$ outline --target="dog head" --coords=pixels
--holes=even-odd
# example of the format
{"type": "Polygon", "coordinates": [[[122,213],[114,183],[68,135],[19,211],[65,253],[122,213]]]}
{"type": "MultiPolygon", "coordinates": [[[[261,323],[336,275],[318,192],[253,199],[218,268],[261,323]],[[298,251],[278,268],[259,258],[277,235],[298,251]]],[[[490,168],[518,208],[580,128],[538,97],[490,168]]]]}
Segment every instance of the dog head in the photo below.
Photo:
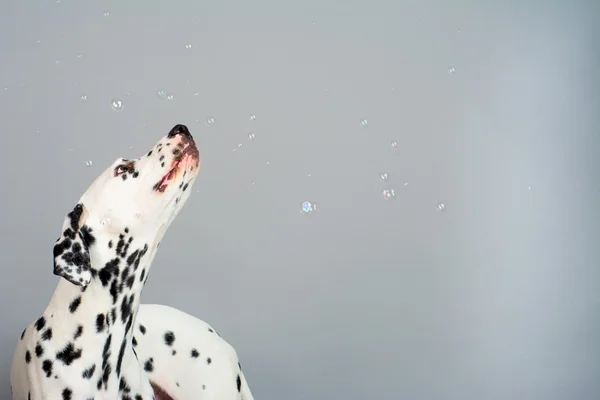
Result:
{"type": "Polygon", "coordinates": [[[136,159],[118,159],[99,176],[89,187],[73,210],[65,218],[61,235],[54,247],[54,274],[59,275],[75,285],[86,286],[91,281],[92,271],[90,248],[95,244],[97,237],[117,239],[124,232],[141,236],[152,241],[156,245],[188,199],[199,167],[199,153],[192,136],[185,125],[177,125],[145,155],[136,159]]]}

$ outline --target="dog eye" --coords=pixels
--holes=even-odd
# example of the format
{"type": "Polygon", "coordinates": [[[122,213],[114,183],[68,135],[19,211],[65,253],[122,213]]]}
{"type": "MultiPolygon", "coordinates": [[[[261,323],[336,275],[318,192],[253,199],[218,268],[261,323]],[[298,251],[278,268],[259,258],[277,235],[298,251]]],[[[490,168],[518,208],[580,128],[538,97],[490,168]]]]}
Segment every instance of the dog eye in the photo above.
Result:
{"type": "Polygon", "coordinates": [[[114,172],[116,177],[117,176],[120,175],[129,171],[130,170],[130,166],[126,165],[120,165],[116,167],[114,172]]]}

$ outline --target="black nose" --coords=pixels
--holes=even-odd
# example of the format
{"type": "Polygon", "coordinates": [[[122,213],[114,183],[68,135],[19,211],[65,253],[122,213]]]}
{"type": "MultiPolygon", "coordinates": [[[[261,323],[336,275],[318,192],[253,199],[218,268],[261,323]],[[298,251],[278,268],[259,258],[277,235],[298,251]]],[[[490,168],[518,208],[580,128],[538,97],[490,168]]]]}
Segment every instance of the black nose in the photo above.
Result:
{"type": "Polygon", "coordinates": [[[176,125],[175,125],[169,133],[167,137],[172,138],[179,134],[180,135],[187,136],[185,137],[191,138],[191,134],[188,129],[187,126],[180,124],[176,125]]]}

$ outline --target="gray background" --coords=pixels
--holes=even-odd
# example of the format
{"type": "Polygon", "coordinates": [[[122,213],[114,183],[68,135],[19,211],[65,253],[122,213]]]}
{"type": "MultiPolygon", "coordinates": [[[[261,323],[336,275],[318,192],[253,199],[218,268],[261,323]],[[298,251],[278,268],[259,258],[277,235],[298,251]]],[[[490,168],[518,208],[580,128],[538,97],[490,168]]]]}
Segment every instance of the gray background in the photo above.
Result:
{"type": "Polygon", "coordinates": [[[12,0],[0,4],[0,178],[2,182],[2,289],[0,293],[0,393],[9,393],[9,370],[15,342],[22,329],[44,309],[58,280],[51,272],[51,249],[65,215],[94,178],[116,158],[141,156],[176,123],[187,123],[201,148],[202,168],[188,204],[163,241],[142,301],[170,304],[210,322],[237,349],[256,399],[600,399],[600,187],[599,2],[424,2],[244,1],[227,2],[12,0]],[[302,216],[299,205],[307,199],[318,204],[317,212],[302,216]],[[396,198],[387,201],[381,194],[384,187],[395,188],[396,198]],[[111,109],[111,99],[121,99],[125,108],[118,113],[111,109]],[[160,89],[173,93],[173,101],[159,98],[160,89]],[[212,128],[204,123],[209,115],[216,119],[212,128]],[[379,182],[384,171],[390,180],[379,182]]]}

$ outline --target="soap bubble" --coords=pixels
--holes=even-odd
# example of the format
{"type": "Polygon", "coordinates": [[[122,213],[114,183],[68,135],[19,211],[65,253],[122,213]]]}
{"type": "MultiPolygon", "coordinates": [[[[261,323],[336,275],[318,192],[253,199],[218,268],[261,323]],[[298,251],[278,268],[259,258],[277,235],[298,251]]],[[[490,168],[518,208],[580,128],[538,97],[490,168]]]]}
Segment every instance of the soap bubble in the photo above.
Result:
{"type": "Polygon", "coordinates": [[[111,102],[111,106],[113,110],[117,111],[121,111],[123,108],[124,107],[123,102],[119,99],[113,99],[111,102]]]}
{"type": "Polygon", "coordinates": [[[301,212],[304,214],[309,214],[316,210],[316,204],[309,201],[304,201],[301,206],[301,212]]]}

